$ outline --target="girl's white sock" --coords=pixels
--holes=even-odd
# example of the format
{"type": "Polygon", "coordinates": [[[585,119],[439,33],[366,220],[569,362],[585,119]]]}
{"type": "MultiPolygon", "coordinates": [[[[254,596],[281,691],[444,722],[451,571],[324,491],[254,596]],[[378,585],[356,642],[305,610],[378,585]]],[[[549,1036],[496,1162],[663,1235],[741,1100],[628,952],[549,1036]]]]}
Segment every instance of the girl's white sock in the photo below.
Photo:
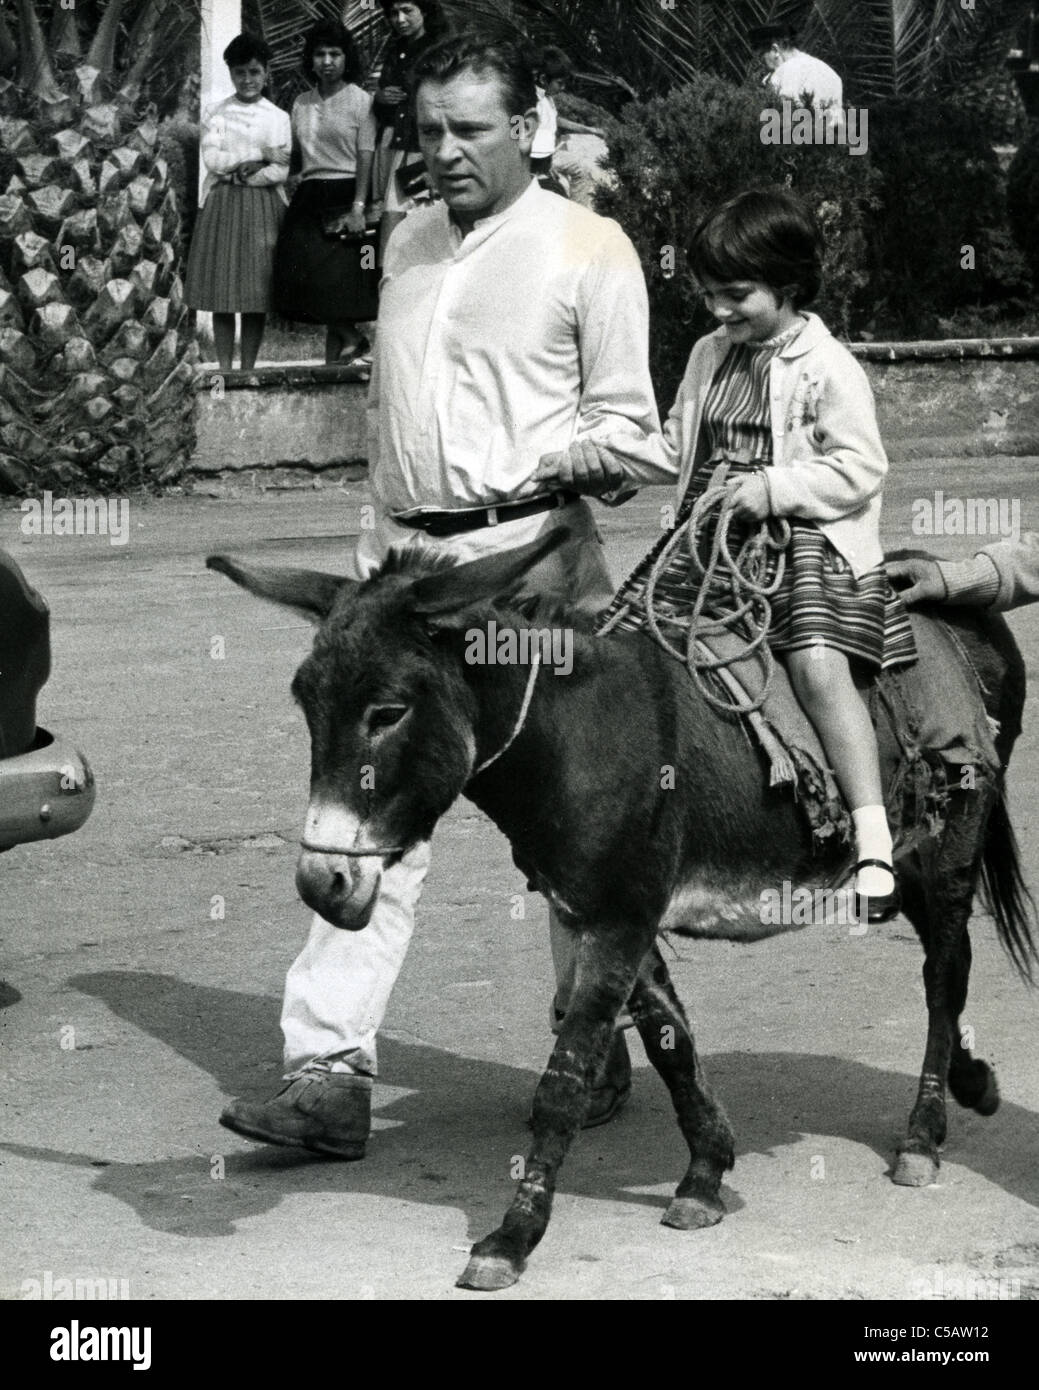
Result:
{"type": "MultiPolygon", "coordinates": [[[[856,844],[856,860],[878,859],[890,864],[892,860],[893,845],[884,805],[867,805],[856,809],[851,812],[855,832],[856,844]]],[[[859,871],[856,880],[856,892],[872,896],[885,896],[894,890],[895,882],[893,874],[887,870],[871,866],[859,871]]]]}

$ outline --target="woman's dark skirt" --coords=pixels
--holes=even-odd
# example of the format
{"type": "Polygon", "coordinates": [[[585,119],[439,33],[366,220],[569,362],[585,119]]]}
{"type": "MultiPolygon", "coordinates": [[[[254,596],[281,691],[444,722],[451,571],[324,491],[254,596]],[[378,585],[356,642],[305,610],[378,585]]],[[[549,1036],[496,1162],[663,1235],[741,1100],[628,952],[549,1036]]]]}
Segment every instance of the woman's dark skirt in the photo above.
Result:
{"type": "Polygon", "coordinates": [[[289,320],[323,325],[373,320],[377,316],[379,273],[375,266],[375,240],[343,240],[325,235],[324,228],[328,222],[351,211],[356,185],[353,179],[316,179],[301,181],[286,214],[274,262],[274,308],[289,320]]]}
{"type": "Polygon", "coordinates": [[[221,183],[211,189],[197,219],[191,243],[185,280],[185,300],[192,308],[219,313],[267,313],[271,306],[271,281],[274,255],[285,206],[279,186],[254,187],[221,183]]]}

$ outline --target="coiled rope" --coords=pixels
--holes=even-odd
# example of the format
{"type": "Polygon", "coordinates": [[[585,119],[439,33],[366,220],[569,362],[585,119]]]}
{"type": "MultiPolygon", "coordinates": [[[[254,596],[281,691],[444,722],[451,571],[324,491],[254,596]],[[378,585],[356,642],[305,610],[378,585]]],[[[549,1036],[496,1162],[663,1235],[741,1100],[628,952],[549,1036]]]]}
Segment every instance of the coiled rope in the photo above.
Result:
{"type": "MultiPolygon", "coordinates": [[[[729,530],[734,517],[733,485],[728,479],[728,464],[718,466],[702,496],[696,500],[687,519],[677,526],[653,560],[641,597],[648,628],[659,646],[685,664],[704,699],[719,712],[749,715],[761,709],[768,695],[776,663],[767,642],[772,620],[772,599],[782,584],[791,532],[789,523],[780,517],[764,521],[733,554],[729,530]],[[678,616],[661,611],[656,589],[681,548],[687,547],[692,571],[699,583],[690,614],[678,616]],[[738,683],[733,677],[724,681],[727,694],[719,694],[708,680],[760,651],[764,675],[758,696],[737,694],[738,683]],[[740,647],[729,656],[715,654],[703,639],[728,633],[739,636],[740,647]],[[664,624],[684,630],[680,647],[664,631],[664,624]],[[709,532],[710,542],[706,562],[700,559],[702,541],[709,532]]],[[[610,631],[630,610],[627,604],[614,614],[602,632],[610,631]]]]}

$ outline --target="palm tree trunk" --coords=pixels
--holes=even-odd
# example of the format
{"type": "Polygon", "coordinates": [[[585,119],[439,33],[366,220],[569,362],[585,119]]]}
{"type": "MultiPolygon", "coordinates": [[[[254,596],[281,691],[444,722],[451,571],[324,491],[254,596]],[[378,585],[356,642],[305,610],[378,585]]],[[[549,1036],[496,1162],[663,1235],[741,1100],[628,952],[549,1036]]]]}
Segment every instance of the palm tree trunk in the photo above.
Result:
{"type": "Polygon", "coordinates": [[[110,81],[115,71],[116,63],[116,42],[120,20],[127,0],[109,0],[101,19],[87,57],[87,64],[97,69],[104,81],[110,81]]]}
{"type": "Polygon", "coordinates": [[[127,49],[129,68],[120,89],[120,96],[129,101],[136,100],[148,68],[153,59],[161,27],[166,16],[169,0],[147,0],[130,31],[127,49]]]}
{"type": "Polygon", "coordinates": [[[33,0],[16,0],[21,40],[20,47],[21,62],[18,81],[20,85],[42,102],[60,102],[63,98],[63,94],[57,83],[48,55],[46,41],[33,0]]]}
{"type": "Polygon", "coordinates": [[[51,53],[79,59],[82,52],[74,7],[66,8],[59,5],[53,9],[50,31],[50,47],[51,53]]]}

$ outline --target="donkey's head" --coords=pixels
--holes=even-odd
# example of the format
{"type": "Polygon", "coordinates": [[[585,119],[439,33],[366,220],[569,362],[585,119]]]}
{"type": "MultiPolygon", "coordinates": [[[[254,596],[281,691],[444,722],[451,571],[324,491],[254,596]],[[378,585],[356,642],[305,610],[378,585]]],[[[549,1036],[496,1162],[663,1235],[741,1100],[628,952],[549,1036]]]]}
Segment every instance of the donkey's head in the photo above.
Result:
{"type": "Polygon", "coordinates": [[[371,916],[384,867],[430,836],[436,823],[471,778],[476,758],[476,702],[451,635],[467,626],[475,605],[512,596],[529,570],[567,538],[562,528],[528,546],[458,566],[446,565],[415,546],[392,553],[380,571],[364,583],[314,571],[251,567],[217,554],[206,564],[258,596],[288,607],[319,624],[312,651],[295,674],[292,690],[305,715],[311,736],[311,789],[295,883],[303,900],[331,924],[354,931],[364,927],[371,916]]]}

